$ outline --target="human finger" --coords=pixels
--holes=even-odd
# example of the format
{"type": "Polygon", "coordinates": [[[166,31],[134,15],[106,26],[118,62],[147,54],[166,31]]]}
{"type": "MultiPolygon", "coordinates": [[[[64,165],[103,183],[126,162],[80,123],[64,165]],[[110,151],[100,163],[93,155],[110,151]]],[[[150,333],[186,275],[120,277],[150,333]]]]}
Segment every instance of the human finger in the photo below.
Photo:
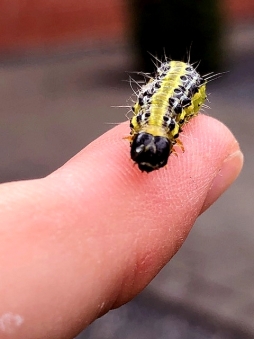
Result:
{"type": "Polygon", "coordinates": [[[128,126],[121,125],[105,134],[87,147],[59,169],[44,179],[2,185],[0,189],[1,234],[0,245],[0,256],[1,294],[0,315],[10,314],[14,317],[10,327],[2,327],[3,339],[7,329],[11,333],[7,335],[17,338],[71,338],[99,315],[129,300],[136,294],[143,289],[180,247],[205,203],[211,204],[225,188],[218,185],[211,188],[217,177],[223,173],[223,165],[232,159],[232,171],[227,171],[223,179],[228,185],[237,177],[242,165],[242,157],[239,152],[239,146],[230,131],[222,124],[215,120],[205,116],[198,116],[189,123],[182,134],[185,153],[179,153],[178,157],[171,155],[167,167],[151,173],[141,173],[129,158],[129,145],[121,138],[128,133],[128,126]]]}

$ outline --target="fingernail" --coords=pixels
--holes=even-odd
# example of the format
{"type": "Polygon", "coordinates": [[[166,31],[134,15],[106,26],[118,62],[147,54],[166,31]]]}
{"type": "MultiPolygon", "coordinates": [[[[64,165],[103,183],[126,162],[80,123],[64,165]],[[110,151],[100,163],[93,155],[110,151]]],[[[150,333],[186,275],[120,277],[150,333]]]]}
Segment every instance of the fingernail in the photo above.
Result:
{"type": "Polygon", "coordinates": [[[237,149],[237,151],[228,156],[223,162],[222,167],[213,181],[213,182],[205,200],[200,213],[201,214],[213,204],[228,188],[236,179],[240,173],[243,165],[243,155],[241,151],[237,149]]]}

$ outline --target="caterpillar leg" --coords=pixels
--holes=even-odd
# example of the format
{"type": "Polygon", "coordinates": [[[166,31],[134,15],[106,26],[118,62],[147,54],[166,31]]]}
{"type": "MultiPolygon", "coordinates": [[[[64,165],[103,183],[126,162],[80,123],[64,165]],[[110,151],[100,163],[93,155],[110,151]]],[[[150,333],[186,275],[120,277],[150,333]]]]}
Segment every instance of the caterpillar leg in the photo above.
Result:
{"type": "Polygon", "coordinates": [[[183,144],[180,139],[177,139],[176,141],[176,145],[180,147],[182,151],[182,152],[186,152],[185,151],[183,144]]]}
{"type": "Polygon", "coordinates": [[[131,135],[127,135],[129,136],[124,136],[123,139],[125,140],[129,140],[127,141],[132,142],[133,138],[131,135]]]}

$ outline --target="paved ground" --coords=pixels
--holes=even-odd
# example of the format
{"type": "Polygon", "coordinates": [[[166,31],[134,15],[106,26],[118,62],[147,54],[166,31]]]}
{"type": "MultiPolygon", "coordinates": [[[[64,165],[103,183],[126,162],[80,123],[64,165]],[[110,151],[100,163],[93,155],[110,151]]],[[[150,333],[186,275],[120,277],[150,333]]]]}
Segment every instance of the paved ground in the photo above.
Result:
{"type": "Polygon", "coordinates": [[[208,316],[200,312],[194,312],[185,308],[180,304],[172,304],[172,299],[166,299],[163,301],[157,297],[155,293],[149,293],[147,289],[146,291],[129,303],[117,310],[109,312],[107,315],[98,320],[79,336],[75,339],[152,339],[156,338],[163,339],[245,339],[250,339],[254,336],[247,335],[236,327],[226,325],[221,322],[215,322],[208,316]]]}
{"type": "MultiPolygon", "coordinates": [[[[254,270],[253,183],[254,163],[253,159],[254,125],[253,107],[254,103],[254,54],[253,41],[254,31],[252,27],[247,30],[243,29],[236,32],[234,36],[234,48],[230,53],[229,73],[210,85],[212,111],[208,112],[227,124],[238,138],[245,156],[245,166],[241,176],[227,193],[197,221],[196,225],[182,248],[170,263],[149,286],[147,291],[157,298],[158,304],[162,300],[187,310],[187,314],[196,314],[203,324],[203,315],[219,327],[236,328],[243,331],[241,338],[247,338],[247,333],[254,335],[254,270]]],[[[125,119],[123,111],[111,108],[112,105],[123,105],[130,94],[129,85],[120,80],[127,78],[126,70],[132,70],[132,56],[128,49],[114,47],[104,50],[44,59],[8,62],[4,59],[0,65],[0,146],[0,181],[6,181],[44,176],[59,166],[87,144],[110,127],[105,122],[119,122],[125,119]]],[[[150,310],[154,308],[154,299],[150,300],[150,310]]],[[[99,335],[92,338],[114,338],[99,335]]],[[[184,338],[181,336],[173,335],[169,338],[184,338]]],[[[149,310],[149,297],[145,307],[149,310]]],[[[132,338],[137,338],[142,336],[128,335],[132,338]]],[[[207,334],[198,338],[210,338],[207,334]]],[[[84,337],[90,337],[87,331],[84,337]]],[[[178,326],[179,331],[184,327],[178,326]]],[[[197,338],[193,335],[188,338],[197,338]]]]}

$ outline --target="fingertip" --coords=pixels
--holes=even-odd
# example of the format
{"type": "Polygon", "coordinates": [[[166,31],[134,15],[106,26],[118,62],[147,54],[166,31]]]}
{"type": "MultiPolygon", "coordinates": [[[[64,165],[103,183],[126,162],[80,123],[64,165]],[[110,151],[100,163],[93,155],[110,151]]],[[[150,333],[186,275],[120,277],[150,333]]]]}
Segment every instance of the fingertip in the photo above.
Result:
{"type": "MultiPolygon", "coordinates": [[[[96,199],[96,203],[103,203],[106,196],[112,200],[112,208],[115,201],[113,197],[123,202],[123,211],[128,206],[132,206],[134,213],[138,208],[139,214],[142,209],[147,212],[147,205],[151,206],[149,214],[155,213],[158,207],[165,205],[164,201],[170,201],[172,208],[176,208],[180,204],[186,203],[192,211],[201,210],[204,203],[206,207],[214,201],[210,198],[205,202],[206,197],[209,192],[215,178],[221,170],[225,160],[239,150],[239,145],[233,135],[227,127],[216,119],[203,115],[199,115],[186,124],[180,137],[185,149],[184,154],[179,148],[177,157],[172,154],[169,158],[167,166],[151,173],[141,172],[130,158],[130,149],[128,141],[123,138],[129,134],[128,124],[124,123],[112,129],[90,144],[61,168],[52,175],[60,180],[64,178],[64,184],[70,183],[69,192],[86,185],[88,189],[95,193],[90,197],[96,199]],[[190,206],[186,200],[188,196],[195,196],[196,204],[190,206]],[[96,191],[101,193],[96,195],[96,191]]],[[[222,190],[218,190],[214,197],[219,196],[232,182],[237,176],[241,169],[241,160],[239,160],[238,165],[234,165],[235,170],[231,177],[223,177],[227,182],[222,190]]],[[[213,186],[222,187],[222,184],[213,186]]]]}
{"type": "MultiPolygon", "coordinates": [[[[185,152],[178,151],[178,156],[170,155],[167,167],[150,173],[142,173],[130,158],[130,150],[129,143],[122,138],[128,134],[129,129],[127,124],[122,124],[109,131],[96,140],[78,154],[60,169],[54,173],[54,183],[66,191],[66,195],[73,198],[71,203],[80,206],[84,206],[88,214],[86,218],[91,224],[101,220],[96,232],[101,232],[102,227],[115,235],[128,230],[139,244],[139,252],[143,251],[141,258],[145,255],[144,248],[157,246],[161,250],[160,245],[170,240],[172,247],[164,246],[168,258],[173,255],[183,242],[198,215],[219,197],[238,175],[241,167],[241,161],[234,165],[236,171],[229,177],[223,175],[224,184],[216,183],[215,179],[221,172],[225,159],[239,150],[239,145],[229,129],[219,121],[204,115],[199,115],[186,124],[181,135],[181,140],[184,144],[185,152]],[[156,226],[156,236],[152,239],[148,236],[156,226]],[[169,240],[168,225],[172,226],[169,240]]],[[[159,263],[159,252],[157,251],[157,263],[159,263]]]]}
{"type": "MultiPolygon", "coordinates": [[[[204,115],[200,115],[192,120],[185,126],[180,138],[184,145],[185,152],[178,151],[178,156],[170,155],[167,167],[148,173],[142,173],[130,158],[130,147],[128,142],[122,138],[128,134],[129,130],[127,123],[120,125],[106,133],[92,143],[52,175],[53,181],[52,185],[60,186],[69,206],[76,205],[73,209],[86,224],[86,232],[100,238],[106,234],[112,237],[105,244],[119,261],[132,255],[121,274],[126,270],[130,271],[132,265],[136,266],[135,273],[135,285],[137,289],[146,284],[154,275],[177,251],[187,236],[192,226],[203,207],[212,203],[234,179],[233,176],[223,188],[206,201],[209,192],[215,179],[221,170],[224,161],[233,153],[239,150],[239,145],[232,134],[225,125],[214,119],[204,115]]],[[[133,284],[126,284],[128,292],[129,286],[133,286],[133,284]]],[[[125,290],[122,295],[129,295],[125,290]]]]}

